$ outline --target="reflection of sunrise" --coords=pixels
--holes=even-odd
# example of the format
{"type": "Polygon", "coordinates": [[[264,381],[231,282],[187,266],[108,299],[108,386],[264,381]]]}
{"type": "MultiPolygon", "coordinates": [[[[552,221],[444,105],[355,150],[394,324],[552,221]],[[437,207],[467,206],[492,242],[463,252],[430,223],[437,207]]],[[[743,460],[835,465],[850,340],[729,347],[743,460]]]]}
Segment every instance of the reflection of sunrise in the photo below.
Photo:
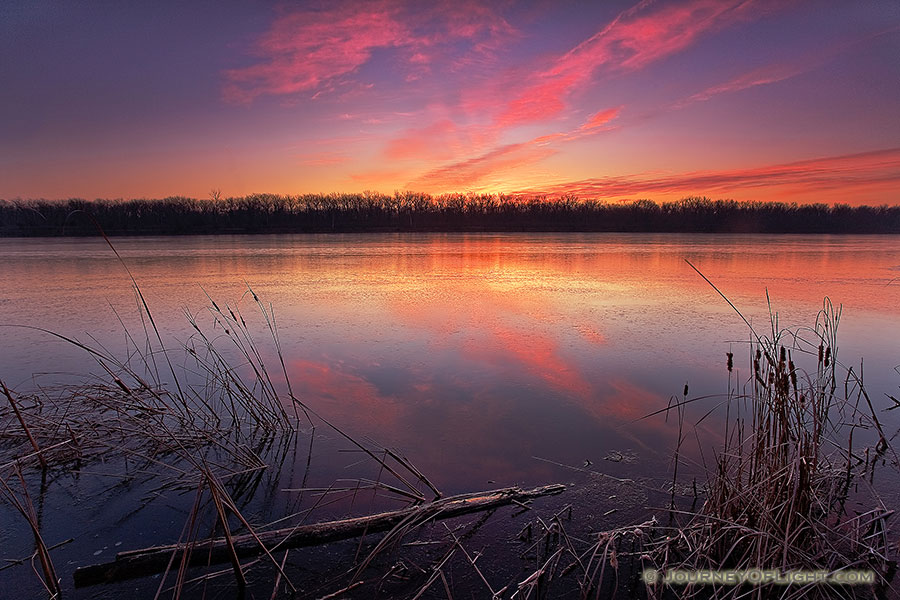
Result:
{"type": "Polygon", "coordinates": [[[621,1],[560,6],[550,3],[410,2],[384,0],[373,2],[314,2],[226,7],[114,5],[102,8],[73,4],[7,6],[0,11],[0,51],[5,92],[0,101],[0,198],[207,196],[212,187],[232,196],[256,192],[296,193],[375,191],[568,193],[609,200],[651,198],[660,202],[688,196],[800,202],[896,203],[900,166],[900,62],[900,16],[890,0],[861,3],[753,0],[621,1]]]}

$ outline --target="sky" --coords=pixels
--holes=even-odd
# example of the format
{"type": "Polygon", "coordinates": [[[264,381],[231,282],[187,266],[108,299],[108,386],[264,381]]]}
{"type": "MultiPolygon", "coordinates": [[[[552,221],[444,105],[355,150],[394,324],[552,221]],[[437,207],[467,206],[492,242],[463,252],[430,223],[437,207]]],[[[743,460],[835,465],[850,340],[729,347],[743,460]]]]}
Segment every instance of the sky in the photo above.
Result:
{"type": "Polygon", "coordinates": [[[216,189],[223,195],[379,192],[571,194],[613,202],[641,199],[668,201],[690,196],[807,203],[900,204],[900,2],[896,0],[709,0],[505,1],[229,2],[41,1],[0,3],[0,198],[159,198],[176,195],[206,198],[216,189]]]}

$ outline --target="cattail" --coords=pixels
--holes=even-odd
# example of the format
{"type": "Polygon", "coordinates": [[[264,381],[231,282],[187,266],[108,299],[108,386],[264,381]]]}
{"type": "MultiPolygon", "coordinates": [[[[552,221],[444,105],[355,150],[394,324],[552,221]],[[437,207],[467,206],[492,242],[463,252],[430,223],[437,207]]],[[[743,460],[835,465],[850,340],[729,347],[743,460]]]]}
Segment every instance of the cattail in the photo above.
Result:
{"type": "Polygon", "coordinates": [[[687,397],[689,389],[688,386],[687,382],[684,387],[683,394],[684,397],[687,397]]]}
{"type": "Polygon", "coordinates": [[[732,372],[733,368],[733,352],[729,352],[725,355],[727,355],[727,368],[728,372],[732,372]]]}
{"type": "Polygon", "coordinates": [[[790,377],[791,383],[796,394],[797,388],[797,377],[794,364],[792,361],[789,361],[789,365],[790,377]]]}
{"type": "Polygon", "coordinates": [[[829,346],[825,349],[824,362],[824,366],[827,367],[829,366],[831,354],[831,350],[829,346]]]}
{"type": "Polygon", "coordinates": [[[823,354],[824,348],[823,344],[820,343],[819,347],[818,348],[818,362],[821,363],[823,362],[823,354]]]}

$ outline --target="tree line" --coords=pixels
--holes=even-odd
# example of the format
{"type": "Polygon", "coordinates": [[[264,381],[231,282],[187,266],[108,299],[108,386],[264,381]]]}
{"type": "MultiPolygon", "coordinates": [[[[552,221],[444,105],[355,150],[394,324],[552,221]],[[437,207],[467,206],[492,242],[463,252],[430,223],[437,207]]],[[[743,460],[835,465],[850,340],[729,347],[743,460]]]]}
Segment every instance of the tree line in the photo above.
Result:
{"type": "Polygon", "coordinates": [[[649,200],[615,203],[565,196],[556,197],[473,194],[434,195],[400,192],[390,195],[377,193],[284,195],[256,194],[239,197],[200,199],[181,197],[121,200],[0,200],[0,236],[75,236],[98,235],[100,230],[109,235],[162,235],[236,233],[451,231],[693,232],[728,233],[900,233],[900,206],[862,206],[768,202],[743,202],[695,197],[660,204],[649,200]]]}

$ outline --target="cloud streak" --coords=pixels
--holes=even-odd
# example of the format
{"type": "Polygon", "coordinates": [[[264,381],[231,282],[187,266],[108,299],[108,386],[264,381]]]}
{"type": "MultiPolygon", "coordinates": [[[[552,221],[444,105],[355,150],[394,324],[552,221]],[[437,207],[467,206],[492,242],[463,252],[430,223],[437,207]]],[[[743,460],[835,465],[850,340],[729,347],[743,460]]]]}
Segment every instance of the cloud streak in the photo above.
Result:
{"type": "Polygon", "coordinates": [[[376,48],[406,45],[411,42],[408,31],[399,23],[390,7],[382,2],[366,6],[364,10],[352,11],[340,8],[322,11],[301,11],[285,14],[276,19],[269,31],[258,41],[254,52],[261,60],[252,66],[225,71],[226,84],[223,93],[226,100],[237,103],[248,103],[262,95],[285,95],[314,89],[325,83],[352,72],[368,61],[376,48]]]}
{"type": "Polygon", "coordinates": [[[733,93],[759,86],[777,83],[794,77],[808,70],[807,67],[784,65],[769,65],[751,71],[723,83],[709,87],[675,104],[673,108],[683,108],[691,104],[708,101],[717,95],[733,93]]]}
{"type": "Polygon", "coordinates": [[[589,132],[604,128],[617,117],[622,107],[618,107],[598,112],[591,116],[579,129],[580,131],[589,132]]]}
{"type": "MultiPolygon", "coordinates": [[[[619,116],[622,106],[596,112],[584,123],[574,131],[555,133],[537,137],[525,142],[500,146],[478,156],[448,164],[431,170],[420,176],[407,186],[413,189],[422,189],[440,192],[456,191],[463,189],[477,191],[501,184],[508,185],[504,174],[534,164],[557,153],[553,145],[615,129],[609,124],[619,116]]],[[[427,141],[419,139],[418,143],[424,146],[427,141]]]]}
{"type": "Polygon", "coordinates": [[[568,97],[591,82],[598,73],[617,74],[638,70],[687,48],[704,34],[756,17],[766,9],[768,3],[751,0],[696,0],[659,7],[654,3],[646,0],[618,15],[613,21],[589,38],[555,60],[551,66],[534,76],[524,91],[506,105],[496,119],[496,125],[503,127],[548,120],[559,115],[566,108],[568,97]]]}
{"type": "Polygon", "coordinates": [[[729,94],[760,86],[778,83],[806,73],[822,66],[841,54],[886,35],[896,33],[900,28],[893,27],[858,38],[852,39],[839,44],[830,45],[826,51],[820,51],[789,63],[783,64],[770,64],[749,71],[723,83],[709,87],[675,104],[673,108],[682,108],[696,102],[703,102],[722,94],[729,94]]]}
{"type": "Polygon", "coordinates": [[[407,186],[411,189],[419,189],[437,192],[445,192],[465,190],[478,191],[484,188],[489,188],[503,182],[504,173],[533,164],[556,153],[554,149],[531,142],[512,144],[498,147],[479,156],[436,168],[429,171],[417,178],[407,186]]]}
{"type": "Polygon", "coordinates": [[[461,110],[477,118],[489,115],[489,124],[465,127],[445,117],[424,128],[408,131],[386,144],[385,156],[390,159],[415,157],[436,160],[458,158],[449,163],[432,169],[410,182],[407,187],[436,191],[485,188],[502,180],[504,172],[536,163],[556,152],[548,145],[573,140],[613,129],[611,122],[618,117],[623,107],[610,108],[595,113],[577,129],[552,132],[527,141],[497,145],[508,131],[523,126],[544,123],[561,116],[568,110],[572,96],[597,82],[597,78],[636,71],[685,49],[697,41],[701,36],[739,22],[756,18],[772,5],[765,0],[689,0],[685,2],[661,5],[645,0],[620,14],[593,35],[547,63],[517,86],[525,88],[510,99],[507,86],[479,90],[462,103],[461,110]],[[469,139],[469,156],[464,158],[467,146],[463,143],[452,149],[451,140],[458,143],[461,139],[469,139]]]}
{"type": "Polygon", "coordinates": [[[872,152],[820,158],[760,167],[719,171],[701,171],[661,176],[645,175],[631,175],[594,178],[559,184],[543,189],[522,190],[527,193],[574,194],[588,198],[611,199],[647,197],[656,194],[683,194],[687,195],[728,194],[741,190],[772,188],[794,189],[807,192],[883,184],[900,184],[900,148],[891,148],[872,152]]]}
{"type": "Polygon", "coordinates": [[[290,10],[282,12],[252,48],[258,62],[245,67],[226,70],[224,76],[223,98],[230,103],[248,104],[260,96],[287,96],[309,91],[326,92],[343,77],[351,75],[372,59],[374,53],[381,49],[402,50],[401,68],[405,67],[407,81],[413,81],[441,56],[443,46],[462,40],[471,42],[471,54],[491,53],[503,38],[513,34],[513,28],[495,12],[477,3],[454,7],[447,3],[435,2],[425,11],[418,4],[399,1],[376,0],[364,3],[345,2],[328,5],[324,9],[290,10]]]}

